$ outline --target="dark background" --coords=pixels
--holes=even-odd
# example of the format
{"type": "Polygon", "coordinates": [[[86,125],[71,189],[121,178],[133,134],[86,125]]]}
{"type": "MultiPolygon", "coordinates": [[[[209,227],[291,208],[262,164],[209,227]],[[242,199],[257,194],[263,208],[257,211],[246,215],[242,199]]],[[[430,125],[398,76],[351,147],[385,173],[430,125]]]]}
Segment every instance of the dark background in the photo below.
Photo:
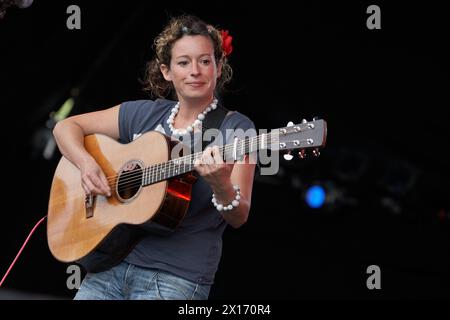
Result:
{"type": "MultiPolygon", "coordinates": [[[[372,2],[347,3],[312,1],[295,4],[278,1],[266,4],[224,1],[185,3],[146,1],[59,1],[37,0],[27,9],[10,8],[0,23],[0,101],[1,105],[3,201],[0,241],[0,270],[2,277],[34,224],[46,214],[52,176],[60,156],[57,150],[49,161],[41,155],[51,131],[46,126],[50,113],[59,109],[74,87],[81,90],[72,114],[104,109],[124,101],[147,98],[140,85],[146,61],[152,58],[152,41],[170,16],[189,12],[231,32],[234,48],[230,61],[236,74],[225,99],[226,105],[249,116],[259,128],[276,128],[316,116],[328,121],[328,140],[321,157],[283,162],[277,176],[259,177],[255,181],[251,213],[248,223],[242,229],[225,231],[223,256],[210,299],[349,299],[450,298],[450,219],[447,109],[449,105],[448,14],[444,7],[426,1],[421,4],[372,2]],[[311,184],[321,184],[329,191],[327,203],[321,209],[311,209],[305,204],[304,193],[311,184]],[[366,7],[375,3],[381,7],[381,30],[368,30],[366,7]],[[81,7],[81,30],[68,30],[66,8],[73,3],[81,7]],[[377,264],[381,269],[381,290],[368,290],[366,268],[377,264]]],[[[76,293],[66,288],[66,266],[53,259],[47,247],[45,223],[35,233],[4,284],[4,298],[12,291],[70,299],[76,293]]]]}

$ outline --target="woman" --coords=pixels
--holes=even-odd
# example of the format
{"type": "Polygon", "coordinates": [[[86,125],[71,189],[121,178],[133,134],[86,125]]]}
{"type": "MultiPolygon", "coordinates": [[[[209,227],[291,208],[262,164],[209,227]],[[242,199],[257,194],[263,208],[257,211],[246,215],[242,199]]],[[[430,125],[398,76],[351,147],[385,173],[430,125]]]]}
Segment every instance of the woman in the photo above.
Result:
{"type": "MultiPolygon", "coordinates": [[[[155,41],[156,57],[148,64],[147,77],[147,87],[154,95],[162,98],[173,92],[176,101],[162,99],[125,102],[106,110],[74,116],[58,123],[53,132],[61,153],[80,169],[82,184],[86,194],[112,195],[107,180],[100,167],[84,147],[84,136],[95,133],[101,133],[127,144],[147,131],[158,130],[175,138],[183,137],[183,143],[194,145],[202,131],[202,124],[205,117],[216,112],[218,103],[215,93],[225,83],[231,79],[231,69],[226,58],[231,52],[231,37],[193,16],[181,16],[171,20],[155,41]]],[[[77,294],[75,299],[207,299],[221,255],[223,231],[228,223],[236,229],[246,222],[249,214],[255,164],[247,156],[242,164],[224,163],[217,146],[205,148],[201,158],[197,160],[194,167],[200,177],[193,186],[191,202],[186,217],[174,233],[166,237],[149,234],[141,241],[120,264],[104,272],[87,274],[77,294]]],[[[238,112],[228,112],[219,127],[227,144],[235,137],[226,129],[255,129],[252,121],[238,112]]]]}

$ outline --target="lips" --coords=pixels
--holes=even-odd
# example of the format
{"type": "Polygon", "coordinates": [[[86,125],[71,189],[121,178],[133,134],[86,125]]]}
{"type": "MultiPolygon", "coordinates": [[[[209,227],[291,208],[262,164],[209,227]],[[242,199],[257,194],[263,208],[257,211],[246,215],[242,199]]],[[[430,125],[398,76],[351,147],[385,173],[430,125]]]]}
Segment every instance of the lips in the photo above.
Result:
{"type": "Polygon", "coordinates": [[[187,84],[194,87],[199,87],[204,85],[206,83],[202,82],[190,82],[188,83],[187,84]]]}

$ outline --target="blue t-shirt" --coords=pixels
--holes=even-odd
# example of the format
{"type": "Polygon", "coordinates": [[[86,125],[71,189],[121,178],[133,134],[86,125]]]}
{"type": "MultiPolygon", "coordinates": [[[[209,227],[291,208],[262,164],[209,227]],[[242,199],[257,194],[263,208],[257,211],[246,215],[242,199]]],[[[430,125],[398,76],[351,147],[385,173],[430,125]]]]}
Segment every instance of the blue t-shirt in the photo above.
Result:
{"type": "MultiPolygon", "coordinates": [[[[192,281],[204,284],[212,284],[222,254],[222,235],[227,223],[211,203],[212,190],[205,180],[200,176],[193,185],[190,205],[184,219],[178,228],[168,236],[161,236],[149,234],[138,243],[125,260],[129,263],[144,267],[155,268],[163,270],[192,281]]],[[[159,99],[154,101],[148,100],[131,101],[122,103],[119,112],[119,119],[120,141],[124,143],[129,143],[144,133],[153,130],[157,130],[170,136],[171,131],[167,123],[172,108],[177,102],[168,100],[159,99]]],[[[256,130],[252,120],[237,111],[227,115],[223,121],[220,130],[227,144],[233,141],[234,135],[230,129],[240,128],[244,131],[251,129],[256,130]]],[[[192,141],[183,141],[183,143],[193,146],[201,136],[196,134],[188,136],[192,141]]]]}

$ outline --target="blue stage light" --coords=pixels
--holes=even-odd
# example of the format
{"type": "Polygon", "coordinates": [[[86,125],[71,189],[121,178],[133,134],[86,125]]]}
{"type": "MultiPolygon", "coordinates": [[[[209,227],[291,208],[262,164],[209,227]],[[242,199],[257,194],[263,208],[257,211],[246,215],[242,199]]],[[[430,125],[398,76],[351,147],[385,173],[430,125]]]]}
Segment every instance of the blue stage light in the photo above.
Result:
{"type": "Polygon", "coordinates": [[[310,208],[320,208],[324,203],[326,198],[326,194],[325,191],[323,187],[317,185],[313,185],[307,190],[306,195],[306,202],[310,208]]]}

